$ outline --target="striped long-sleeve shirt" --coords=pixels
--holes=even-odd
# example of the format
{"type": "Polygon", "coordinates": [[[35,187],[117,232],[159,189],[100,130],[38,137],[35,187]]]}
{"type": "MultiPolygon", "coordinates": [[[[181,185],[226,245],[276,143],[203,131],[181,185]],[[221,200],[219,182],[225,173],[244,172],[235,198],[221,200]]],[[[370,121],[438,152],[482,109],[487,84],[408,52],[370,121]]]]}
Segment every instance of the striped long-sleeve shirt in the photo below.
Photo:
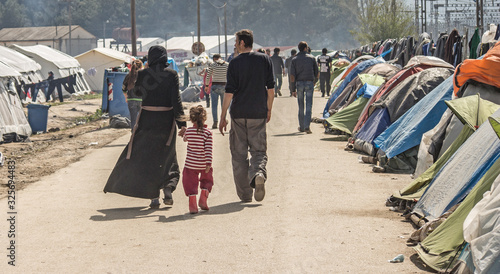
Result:
{"type": "Polygon", "coordinates": [[[205,124],[202,132],[198,132],[197,127],[189,127],[186,131],[183,140],[188,143],[187,146],[187,154],[186,156],[185,167],[196,170],[204,170],[206,166],[212,164],[212,152],[213,142],[212,133],[205,124]]]}
{"type": "Polygon", "coordinates": [[[227,80],[227,75],[228,63],[223,60],[220,59],[210,64],[207,77],[209,80],[211,76],[212,78],[212,83],[215,84],[225,84],[227,80]]]}

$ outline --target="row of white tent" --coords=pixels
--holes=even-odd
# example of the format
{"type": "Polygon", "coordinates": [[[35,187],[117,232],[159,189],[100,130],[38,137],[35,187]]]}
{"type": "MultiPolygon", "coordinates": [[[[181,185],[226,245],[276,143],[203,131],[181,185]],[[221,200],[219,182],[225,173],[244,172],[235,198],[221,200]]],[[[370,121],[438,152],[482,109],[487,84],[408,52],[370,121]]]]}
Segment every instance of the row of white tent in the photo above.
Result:
{"type": "MultiPolygon", "coordinates": [[[[43,45],[25,46],[13,45],[9,48],[0,45],[0,142],[6,141],[6,138],[17,140],[31,135],[31,129],[25,116],[21,101],[21,94],[28,92],[34,96],[37,92],[33,92],[48,76],[49,71],[53,72],[55,80],[67,78],[69,83],[73,83],[72,88],[76,94],[81,94],[92,91],[84,77],[85,72],[76,59],[66,54],[59,51],[43,45]],[[74,81],[69,81],[70,77],[74,81]]],[[[44,91],[42,90],[31,100],[35,102],[42,102],[45,100],[44,91]]]]}

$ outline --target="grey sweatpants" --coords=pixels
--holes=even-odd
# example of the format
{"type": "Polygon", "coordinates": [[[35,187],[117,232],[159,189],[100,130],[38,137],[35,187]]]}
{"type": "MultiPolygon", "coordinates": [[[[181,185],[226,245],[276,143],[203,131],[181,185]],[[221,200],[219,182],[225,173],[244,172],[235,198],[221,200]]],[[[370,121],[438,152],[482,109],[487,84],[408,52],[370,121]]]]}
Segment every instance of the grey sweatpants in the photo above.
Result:
{"type": "Polygon", "coordinates": [[[253,195],[254,179],[256,175],[260,173],[267,179],[267,173],[266,169],[267,159],[267,147],[266,124],[266,119],[232,119],[231,123],[231,127],[229,135],[233,169],[233,175],[236,187],[237,194],[241,200],[251,200],[253,195]],[[251,157],[249,160],[249,152],[251,157]]]}

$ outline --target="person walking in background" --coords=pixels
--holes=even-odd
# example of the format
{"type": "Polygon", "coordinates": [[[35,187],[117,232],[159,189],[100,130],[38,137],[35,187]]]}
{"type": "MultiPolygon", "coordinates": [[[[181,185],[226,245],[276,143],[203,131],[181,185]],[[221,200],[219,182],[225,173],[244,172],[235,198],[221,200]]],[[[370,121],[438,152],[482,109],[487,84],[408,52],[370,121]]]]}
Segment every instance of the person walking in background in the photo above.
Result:
{"type": "Polygon", "coordinates": [[[212,133],[205,124],[207,117],[207,113],[203,106],[200,105],[190,108],[189,116],[189,120],[193,123],[192,127],[187,128],[183,139],[187,144],[187,151],[182,180],[185,193],[189,198],[189,210],[191,214],[199,213],[196,199],[198,192],[198,185],[201,189],[201,193],[198,206],[203,210],[209,210],[207,203],[208,196],[212,189],[213,185],[212,152],[213,142],[212,133]]]}
{"type": "Polygon", "coordinates": [[[126,92],[128,108],[130,113],[130,118],[131,116],[130,123],[131,129],[133,129],[136,123],[137,116],[141,108],[142,102],[142,97],[137,95],[135,92],[135,84],[139,70],[141,70],[143,65],[142,60],[137,59],[132,62],[130,71],[125,77],[122,87],[122,91],[126,92]]]}
{"type": "Polygon", "coordinates": [[[214,54],[213,59],[214,62],[209,65],[207,78],[212,80],[211,92],[212,110],[213,121],[212,129],[217,129],[218,121],[218,113],[217,115],[219,98],[220,98],[221,106],[224,95],[227,75],[228,63],[223,60],[219,54],[214,54]]]}
{"type": "Polygon", "coordinates": [[[285,74],[284,68],[284,64],[283,59],[279,56],[280,50],[278,47],[274,48],[274,53],[272,57],[271,58],[273,66],[274,75],[275,87],[275,97],[280,96],[282,96],[281,92],[281,88],[284,74],[285,74]]]}
{"type": "Polygon", "coordinates": [[[238,52],[236,47],[233,49],[233,53],[231,53],[227,60],[228,63],[233,59],[238,56],[238,52]]]}
{"type": "MultiPolygon", "coordinates": [[[[293,49],[291,51],[291,56],[286,59],[285,62],[285,71],[287,75],[288,73],[288,78],[289,88],[290,86],[290,77],[289,75],[290,71],[290,67],[292,59],[296,56],[297,52],[297,50],[293,49]]],[[[290,97],[292,97],[292,93],[290,88],[290,97]]]]}
{"type": "Polygon", "coordinates": [[[324,47],[322,50],[322,55],[318,56],[319,69],[320,73],[320,88],[322,95],[322,97],[325,97],[325,92],[329,98],[331,86],[330,85],[330,74],[332,58],[331,57],[327,55],[328,50],[324,47]],[[325,90],[326,87],[326,92],[325,90]]]}
{"type": "Polygon", "coordinates": [[[266,55],[269,55],[267,56],[271,57],[271,52],[269,48],[267,49],[265,49],[266,55]]]}
{"type": "Polygon", "coordinates": [[[186,130],[186,123],[184,119],[184,113],[179,91],[179,81],[177,72],[167,67],[167,52],[164,47],[157,45],[150,48],[148,52],[149,62],[149,67],[138,72],[135,88],[136,94],[142,96],[142,106],[137,119],[137,123],[132,133],[130,141],[121,154],[104,188],[105,193],[110,192],[133,197],[151,199],[150,208],[154,209],[160,206],[159,197],[161,188],[165,196],[163,200],[166,205],[173,205],[172,192],[176,189],[180,176],[180,172],[177,160],[176,149],[176,124],[180,128],[179,135],[183,137],[186,130]]]}
{"type": "MultiPolygon", "coordinates": [[[[49,102],[55,88],[54,75],[52,71],[49,71],[48,73],[48,77],[46,80],[48,83],[47,87],[47,91],[45,95],[46,99],[46,102],[49,102]]],[[[33,98],[33,101],[37,100],[35,99],[37,98],[33,98]]]]}
{"type": "Polygon", "coordinates": [[[267,147],[266,124],[270,121],[274,95],[274,79],[271,58],[265,54],[252,51],[253,41],[253,34],[251,30],[244,29],[237,32],[235,45],[240,54],[229,63],[226,88],[219,124],[219,130],[223,136],[227,126],[226,113],[231,104],[231,129],[229,133],[230,148],[232,157],[233,173],[237,194],[242,202],[251,202],[253,193],[256,201],[263,201],[265,194],[265,183],[267,179],[267,147]]]}
{"type": "Polygon", "coordinates": [[[313,99],[314,85],[318,79],[318,66],[316,60],[312,55],[307,53],[308,45],[306,42],[302,41],[298,44],[299,52],[296,57],[292,59],[290,71],[290,80],[291,84],[290,89],[294,97],[297,97],[299,110],[298,116],[299,122],[299,126],[298,130],[301,132],[312,133],[310,129],[312,107],[313,99]]]}

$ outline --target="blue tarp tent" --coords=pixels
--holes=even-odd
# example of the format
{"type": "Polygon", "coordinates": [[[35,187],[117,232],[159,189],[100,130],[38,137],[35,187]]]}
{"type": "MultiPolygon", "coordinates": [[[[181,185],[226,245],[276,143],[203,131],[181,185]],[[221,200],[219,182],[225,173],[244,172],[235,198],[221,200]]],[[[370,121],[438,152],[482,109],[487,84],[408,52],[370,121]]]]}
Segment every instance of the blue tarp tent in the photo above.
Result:
{"type": "MultiPolygon", "coordinates": [[[[414,208],[413,212],[425,218],[430,221],[436,219],[453,206],[462,201],[476,184],[490,168],[500,156],[500,141],[495,131],[490,123],[483,123],[481,127],[461,146],[437,174],[432,181],[414,208]]],[[[500,115],[500,109],[493,114],[494,117],[500,115]]]]}
{"type": "Polygon", "coordinates": [[[366,69],[376,64],[385,62],[384,58],[379,57],[378,58],[370,59],[362,62],[353,69],[344,79],[338,88],[331,94],[330,98],[329,98],[324,110],[323,115],[324,118],[328,118],[330,115],[328,111],[330,107],[330,106],[335,100],[342,92],[346,86],[362,72],[366,69]]]}
{"type": "Polygon", "coordinates": [[[409,110],[374,140],[375,147],[384,151],[387,157],[391,158],[415,146],[419,145],[423,134],[434,127],[439,121],[442,115],[447,108],[444,100],[450,100],[453,92],[453,77],[450,77],[442,83],[409,110]]]}

